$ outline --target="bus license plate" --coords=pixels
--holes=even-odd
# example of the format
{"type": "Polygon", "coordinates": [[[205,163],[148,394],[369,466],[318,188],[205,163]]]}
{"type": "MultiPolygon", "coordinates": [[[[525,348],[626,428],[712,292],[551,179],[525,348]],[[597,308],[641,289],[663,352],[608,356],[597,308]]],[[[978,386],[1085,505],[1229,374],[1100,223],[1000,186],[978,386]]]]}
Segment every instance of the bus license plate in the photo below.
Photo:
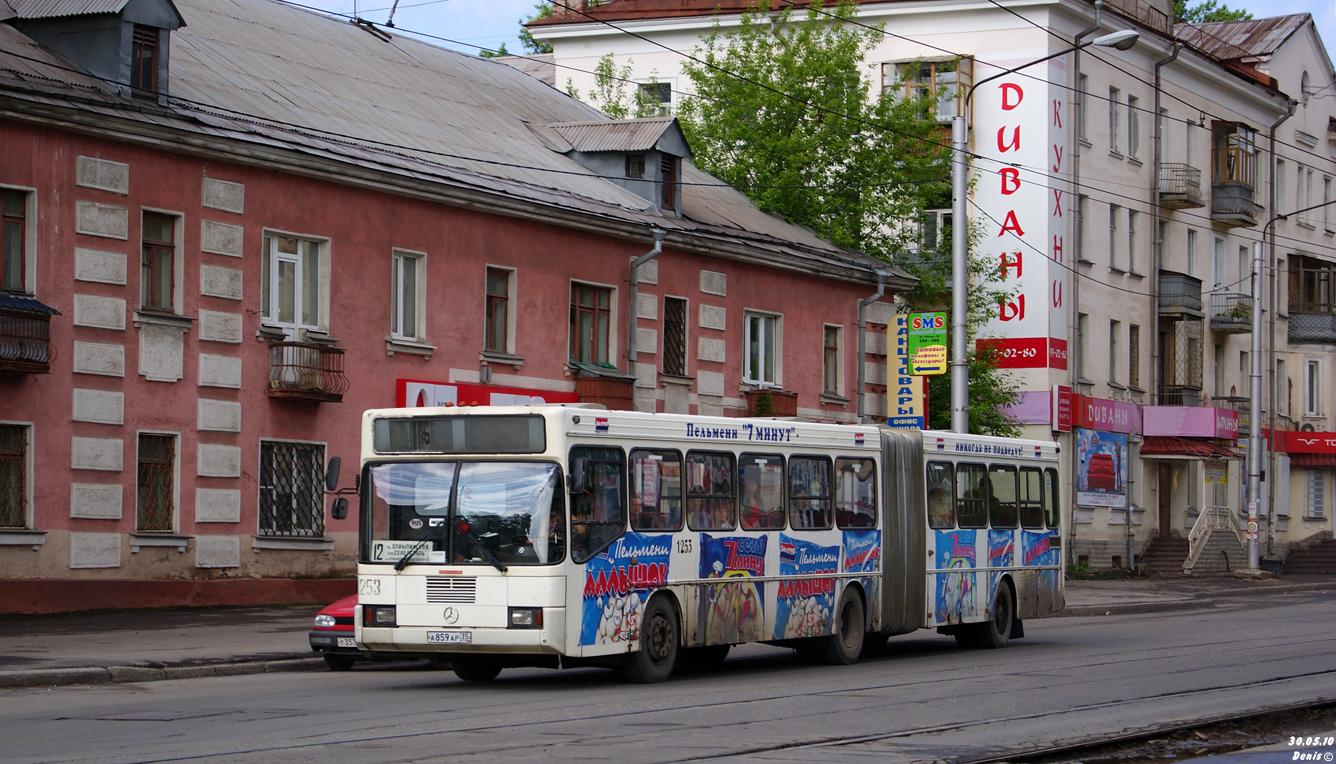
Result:
{"type": "Polygon", "coordinates": [[[429,631],[427,634],[427,643],[455,644],[471,644],[472,640],[472,636],[471,632],[465,631],[429,631]]]}
{"type": "Polygon", "coordinates": [[[356,648],[355,638],[351,637],[337,637],[336,640],[337,647],[342,648],[356,648]]]}

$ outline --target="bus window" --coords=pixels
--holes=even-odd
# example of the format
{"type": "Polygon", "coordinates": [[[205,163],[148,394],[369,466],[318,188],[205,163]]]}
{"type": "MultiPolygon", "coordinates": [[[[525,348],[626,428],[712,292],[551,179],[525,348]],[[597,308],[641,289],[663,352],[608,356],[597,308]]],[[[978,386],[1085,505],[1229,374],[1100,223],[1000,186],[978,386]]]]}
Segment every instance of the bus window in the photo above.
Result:
{"type": "Polygon", "coordinates": [[[689,452],[687,456],[687,473],[688,477],[687,498],[688,527],[694,531],[717,530],[732,530],[736,525],[736,503],[734,459],[733,454],[700,452],[689,452]]]}
{"type": "Polygon", "coordinates": [[[744,530],[775,530],[784,528],[783,457],[776,455],[744,454],[739,457],[739,471],[741,491],[741,525],[744,530]]]}
{"type": "Polygon", "coordinates": [[[1020,473],[1020,519],[1022,527],[1032,529],[1042,528],[1044,524],[1044,510],[1042,498],[1040,469],[1035,468],[1021,468],[1020,473]]]}
{"type": "Polygon", "coordinates": [[[1060,523],[1058,477],[1056,469],[1049,468],[1045,470],[1044,493],[1043,497],[1045,518],[1048,528],[1055,529],[1059,527],[1060,523]]]}
{"type": "Polygon", "coordinates": [[[677,531],[682,529],[682,503],[681,482],[682,458],[679,452],[671,450],[654,451],[640,449],[632,451],[630,456],[631,476],[630,524],[633,530],[668,530],[677,531]]]}
{"type": "Polygon", "coordinates": [[[829,529],[831,525],[831,467],[828,459],[816,457],[791,457],[789,461],[789,491],[790,527],[796,530],[809,529],[829,529]]]}
{"type": "Polygon", "coordinates": [[[995,528],[1015,528],[1018,524],[1017,491],[1017,471],[1015,467],[1003,465],[991,465],[989,473],[990,490],[989,507],[989,517],[991,526],[995,528]]]}
{"type": "Polygon", "coordinates": [[[571,497],[571,557],[574,562],[583,563],[608,546],[622,534],[627,523],[623,484],[625,469],[625,459],[622,450],[613,448],[574,447],[570,453],[570,464],[584,464],[583,482],[585,490],[571,497]]]}
{"type": "Polygon", "coordinates": [[[926,479],[929,526],[934,529],[949,529],[955,527],[954,511],[954,492],[953,465],[948,462],[929,462],[926,467],[926,479]]]}
{"type": "Polygon", "coordinates": [[[837,477],[836,502],[836,523],[840,529],[875,528],[877,521],[876,504],[876,475],[875,462],[870,459],[837,458],[835,464],[837,477]]]}
{"type": "Polygon", "coordinates": [[[956,509],[959,528],[985,528],[988,520],[986,469],[983,464],[959,464],[956,471],[956,509]]]}

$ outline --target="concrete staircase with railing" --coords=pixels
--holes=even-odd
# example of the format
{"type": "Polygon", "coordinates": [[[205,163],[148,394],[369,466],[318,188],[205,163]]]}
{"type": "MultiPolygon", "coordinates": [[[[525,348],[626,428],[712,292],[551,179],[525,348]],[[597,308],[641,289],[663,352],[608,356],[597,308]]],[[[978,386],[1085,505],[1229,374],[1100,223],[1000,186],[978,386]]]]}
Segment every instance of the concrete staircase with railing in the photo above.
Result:
{"type": "Polygon", "coordinates": [[[1151,575],[1177,576],[1182,574],[1183,563],[1187,558],[1189,551],[1189,544],[1188,539],[1179,537],[1158,537],[1151,540],[1142,557],[1142,561],[1146,566],[1147,573],[1151,575]]]}

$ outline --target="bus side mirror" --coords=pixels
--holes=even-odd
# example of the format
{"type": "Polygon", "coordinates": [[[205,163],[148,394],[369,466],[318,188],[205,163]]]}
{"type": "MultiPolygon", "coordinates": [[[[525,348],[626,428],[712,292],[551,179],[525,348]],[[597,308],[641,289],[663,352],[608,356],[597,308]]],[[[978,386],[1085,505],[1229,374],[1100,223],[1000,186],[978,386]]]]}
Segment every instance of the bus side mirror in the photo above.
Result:
{"type": "Polygon", "coordinates": [[[585,482],[585,478],[587,463],[587,459],[583,457],[578,457],[571,460],[570,465],[571,474],[568,479],[569,489],[571,493],[579,494],[584,492],[586,488],[585,482]]]}
{"type": "Polygon", "coordinates": [[[325,486],[327,491],[333,491],[336,489],[340,472],[341,460],[339,456],[334,456],[330,458],[325,478],[325,486]]]}
{"type": "Polygon", "coordinates": [[[335,520],[344,520],[348,514],[348,503],[346,498],[340,497],[335,499],[331,508],[331,518],[335,520]]]}

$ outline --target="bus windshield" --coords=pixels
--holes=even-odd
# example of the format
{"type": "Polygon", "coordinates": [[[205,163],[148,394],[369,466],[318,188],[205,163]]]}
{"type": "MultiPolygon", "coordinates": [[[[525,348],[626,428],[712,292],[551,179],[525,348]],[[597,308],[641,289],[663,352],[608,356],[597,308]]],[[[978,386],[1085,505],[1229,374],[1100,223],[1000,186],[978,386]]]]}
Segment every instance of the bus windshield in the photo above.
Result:
{"type": "Polygon", "coordinates": [[[364,526],[370,529],[368,542],[362,546],[362,560],[369,563],[550,564],[564,560],[565,540],[564,506],[558,486],[559,472],[556,464],[536,462],[477,462],[435,461],[370,465],[368,469],[364,526]]]}

